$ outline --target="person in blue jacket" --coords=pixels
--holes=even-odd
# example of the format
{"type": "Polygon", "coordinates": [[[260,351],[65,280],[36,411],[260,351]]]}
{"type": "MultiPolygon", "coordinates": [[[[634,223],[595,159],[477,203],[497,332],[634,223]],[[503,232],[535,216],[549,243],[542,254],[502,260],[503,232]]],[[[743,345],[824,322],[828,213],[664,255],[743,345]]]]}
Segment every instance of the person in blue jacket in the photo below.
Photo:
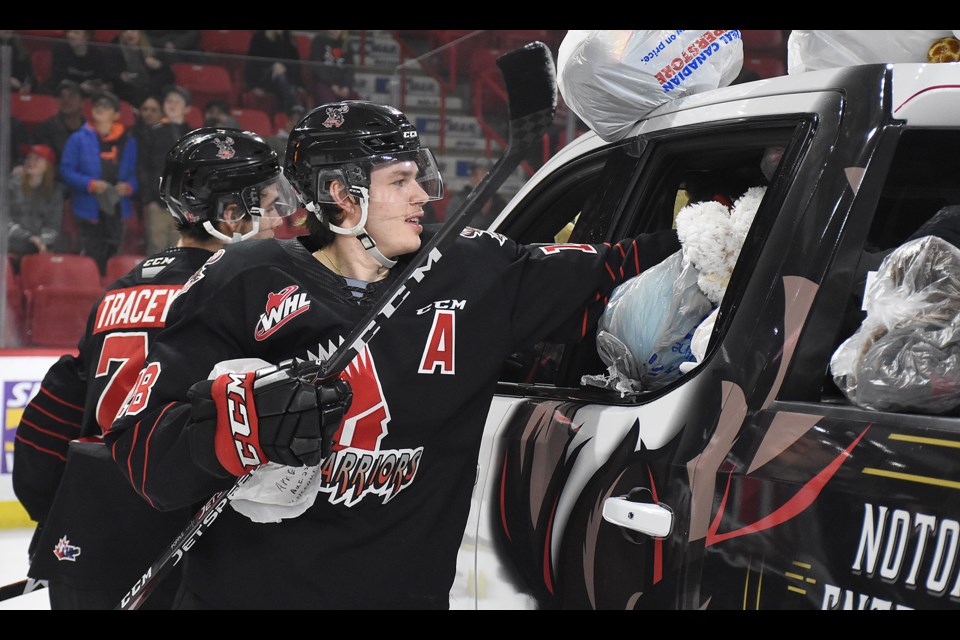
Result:
{"type": "Polygon", "coordinates": [[[93,257],[99,265],[101,273],[105,273],[107,259],[118,252],[123,237],[124,224],[133,212],[132,196],[139,189],[136,175],[137,159],[137,142],[120,120],[120,100],[110,92],[102,92],[93,97],[91,119],[67,139],[60,165],[61,178],[68,188],[72,211],[79,234],[82,254],[93,257]]]}

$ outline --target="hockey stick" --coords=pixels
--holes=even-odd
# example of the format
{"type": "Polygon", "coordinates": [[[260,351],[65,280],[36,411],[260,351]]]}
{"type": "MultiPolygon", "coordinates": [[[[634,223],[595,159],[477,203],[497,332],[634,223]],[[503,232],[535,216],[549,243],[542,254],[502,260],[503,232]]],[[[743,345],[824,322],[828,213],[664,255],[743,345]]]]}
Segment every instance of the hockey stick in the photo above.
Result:
{"type": "MultiPolygon", "coordinates": [[[[509,115],[509,133],[507,149],[486,177],[473,189],[460,208],[449,216],[442,227],[420,250],[404,271],[383,294],[378,303],[352,331],[340,347],[326,361],[307,361],[294,366],[298,376],[316,382],[327,380],[343,371],[406,299],[413,288],[426,277],[442,258],[443,254],[473,217],[516,168],[534,143],[540,140],[553,119],[557,104],[557,88],[554,62],[549,48],[541,42],[535,42],[505,54],[497,61],[507,88],[509,115]]],[[[212,496],[181,533],[124,597],[117,608],[125,610],[138,609],[158,583],[180,560],[218,516],[232,496],[253,474],[248,474],[238,479],[234,486],[212,496]]],[[[281,367],[273,366],[256,371],[258,379],[276,372],[281,367]]]]}
{"type": "Polygon", "coordinates": [[[0,601],[2,601],[13,598],[46,588],[48,584],[46,580],[37,580],[30,578],[26,579],[0,587],[0,601]]]}

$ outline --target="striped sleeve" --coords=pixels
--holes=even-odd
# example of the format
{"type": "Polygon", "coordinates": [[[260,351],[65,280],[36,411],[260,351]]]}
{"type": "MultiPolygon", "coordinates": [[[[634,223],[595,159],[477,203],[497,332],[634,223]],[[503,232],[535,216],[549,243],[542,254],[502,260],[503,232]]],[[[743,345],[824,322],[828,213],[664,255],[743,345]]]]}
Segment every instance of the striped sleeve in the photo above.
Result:
{"type": "Polygon", "coordinates": [[[73,356],[63,355],[47,372],[36,395],[28,404],[23,413],[15,434],[13,482],[14,492],[33,520],[43,522],[50,507],[65,466],[68,443],[81,435],[86,384],[82,376],[79,361],[73,356]]]}

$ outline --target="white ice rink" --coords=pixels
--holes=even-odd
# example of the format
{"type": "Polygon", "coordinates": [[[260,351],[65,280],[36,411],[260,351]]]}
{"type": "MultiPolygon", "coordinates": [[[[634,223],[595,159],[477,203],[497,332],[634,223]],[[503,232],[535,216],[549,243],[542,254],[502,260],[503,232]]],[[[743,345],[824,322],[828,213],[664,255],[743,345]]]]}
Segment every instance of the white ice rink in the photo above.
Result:
{"type": "MultiPolygon", "coordinates": [[[[25,579],[28,567],[27,550],[33,531],[31,527],[21,529],[0,529],[0,587],[25,579]]],[[[0,602],[0,610],[50,610],[48,593],[44,588],[34,592],[5,600],[0,602]]]]}

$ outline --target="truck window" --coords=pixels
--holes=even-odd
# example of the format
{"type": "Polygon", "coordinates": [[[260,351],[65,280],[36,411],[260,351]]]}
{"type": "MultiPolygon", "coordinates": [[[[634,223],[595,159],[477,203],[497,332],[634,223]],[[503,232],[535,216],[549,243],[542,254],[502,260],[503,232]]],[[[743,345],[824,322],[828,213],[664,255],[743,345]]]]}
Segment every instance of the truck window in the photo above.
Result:
{"type": "MultiPolygon", "coordinates": [[[[833,342],[834,350],[856,332],[867,318],[863,305],[864,288],[869,274],[877,270],[885,257],[912,238],[924,234],[925,224],[938,213],[949,207],[960,205],[960,166],[943,160],[960,142],[960,131],[939,129],[923,130],[906,130],[902,133],[881,191],[867,238],[863,246],[841,325],[833,342]]],[[[848,400],[834,380],[828,363],[826,363],[822,399],[826,402],[848,404],[848,400]]],[[[951,223],[938,225],[935,234],[953,244],[960,242],[960,214],[955,225],[951,223]]]]}
{"type": "MultiPolygon", "coordinates": [[[[570,237],[570,241],[581,242],[614,241],[642,233],[674,228],[676,214],[684,205],[710,200],[729,205],[753,186],[767,187],[768,181],[761,166],[770,147],[788,145],[794,128],[781,122],[758,127],[747,127],[742,124],[718,127],[710,131],[667,131],[633,143],[633,149],[608,158],[605,171],[598,174],[596,187],[583,203],[583,211],[570,237]],[[624,157],[634,157],[640,160],[623,163],[624,157]],[[632,169],[628,175],[622,171],[625,164],[632,169]]],[[[504,371],[501,381],[553,385],[567,387],[582,387],[583,376],[604,374],[608,367],[598,353],[593,332],[580,345],[541,344],[531,353],[517,354],[504,371]]]]}

